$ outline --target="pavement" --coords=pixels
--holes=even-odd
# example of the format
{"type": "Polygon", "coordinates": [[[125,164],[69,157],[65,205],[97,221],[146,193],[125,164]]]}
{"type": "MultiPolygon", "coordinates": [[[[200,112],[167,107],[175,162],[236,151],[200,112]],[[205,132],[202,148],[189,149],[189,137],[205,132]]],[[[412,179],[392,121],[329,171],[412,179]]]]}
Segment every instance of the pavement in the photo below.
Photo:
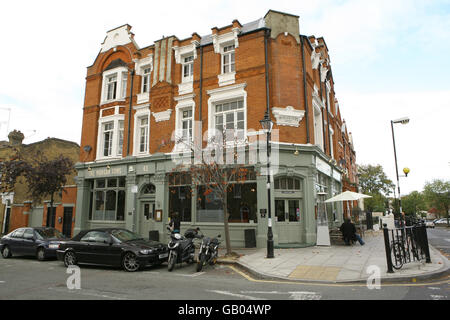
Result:
{"type": "Polygon", "coordinates": [[[399,270],[394,269],[394,273],[387,273],[387,266],[384,240],[382,231],[367,231],[364,237],[365,245],[362,246],[357,242],[351,246],[340,245],[324,246],[315,246],[303,248],[281,249],[274,249],[274,258],[266,258],[267,248],[237,249],[232,250],[239,256],[231,257],[225,257],[225,249],[220,249],[218,262],[224,264],[233,264],[243,269],[257,278],[276,280],[284,280],[310,282],[343,283],[350,282],[366,282],[369,277],[374,274],[374,266],[378,266],[381,280],[390,282],[403,281],[414,282],[438,277],[448,274],[450,270],[450,261],[436,249],[430,245],[431,264],[424,261],[407,263],[399,270]]]}

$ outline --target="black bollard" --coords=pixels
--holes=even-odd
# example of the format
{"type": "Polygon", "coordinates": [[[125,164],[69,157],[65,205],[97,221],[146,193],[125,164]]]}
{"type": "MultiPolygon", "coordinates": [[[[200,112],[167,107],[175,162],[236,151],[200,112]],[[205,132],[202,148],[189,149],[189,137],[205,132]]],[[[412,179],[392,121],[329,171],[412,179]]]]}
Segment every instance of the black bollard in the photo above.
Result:
{"type": "Polygon", "coordinates": [[[384,241],[385,245],[386,256],[388,269],[387,273],[394,273],[393,268],[391,257],[391,252],[389,240],[389,231],[387,228],[387,224],[383,224],[384,241]]]}

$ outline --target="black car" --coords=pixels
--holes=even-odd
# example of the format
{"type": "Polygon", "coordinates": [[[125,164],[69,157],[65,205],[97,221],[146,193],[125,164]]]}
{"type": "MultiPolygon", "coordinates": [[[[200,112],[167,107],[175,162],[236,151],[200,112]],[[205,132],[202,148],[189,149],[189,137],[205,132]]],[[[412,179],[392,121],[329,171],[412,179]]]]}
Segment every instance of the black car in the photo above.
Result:
{"type": "Polygon", "coordinates": [[[64,235],[55,228],[47,227],[39,227],[37,228],[19,228],[4,236],[0,240],[0,251],[4,259],[5,258],[9,258],[13,255],[27,255],[36,256],[38,260],[42,261],[48,258],[56,258],[56,249],[58,249],[62,241],[68,240],[64,235]]]}
{"type": "Polygon", "coordinates": [[[70,241],[63,243],[57,251],[57,258],[64,262],[65,266],[75,265],[79,263],[114,266],[121,266],[127,271],[136,271],[150,265],[158,265],[168,260],[168,250],[167,246],[155,241],[147,240],[129,230],[117,228],[103,228],[82,231],[70,241]]]}

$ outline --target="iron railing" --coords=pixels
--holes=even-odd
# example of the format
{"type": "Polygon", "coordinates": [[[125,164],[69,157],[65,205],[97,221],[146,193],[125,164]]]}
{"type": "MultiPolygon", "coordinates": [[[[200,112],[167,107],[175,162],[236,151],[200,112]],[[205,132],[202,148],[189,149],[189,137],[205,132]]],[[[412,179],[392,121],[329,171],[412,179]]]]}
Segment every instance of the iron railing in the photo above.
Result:
{"type": "Polygon", "coordinates": [[[386,224],[383,225],[385,247],[388,269],[388,273],[394,273],[393,269],[400,269],[405,264],[416,261],[426,260],[426,263],[431,263],[426,227],[421,223],[413,226],[405,226],[400,228],[388,229],[386,224]]]}

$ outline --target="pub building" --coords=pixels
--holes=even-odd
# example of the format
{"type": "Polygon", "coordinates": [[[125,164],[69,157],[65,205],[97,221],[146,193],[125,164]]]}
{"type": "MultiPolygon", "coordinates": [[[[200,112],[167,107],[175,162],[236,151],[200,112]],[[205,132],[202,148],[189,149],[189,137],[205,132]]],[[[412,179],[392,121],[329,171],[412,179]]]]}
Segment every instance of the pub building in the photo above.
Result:
{"type": "MultiPolygon", "coordinates": [[[[229,26],[211,28],[211,34],[200,36],[195,32],[188,38],[182,39],[172,36],[156,40],[152,45],[139,48],[128,24],[109,31],[93,64],[87,68],[80,160],[76,165],[77,201],[74,233],[87,228],[108,227],[126,228],[142,235],[165,242],[170,213],[179,212],[182,232],[189,228],[200,227],[205,235],[223,234],[223,208],[220,200],[205,192],[205,186],[195,185],[187,171],[177,172],[174,157],[187,152],[186,145],[200,141],[203,148],[213,129],[234,131],[244,147],[246,160],[251,159],[251,141],[263,138],[260,122],[268,108],[273,124],[271,146],[273,162],[271,166],[271,209],[275,247],[312,245],[316,244],[318,209],[325,199],[344,191],[344,185],[357,186],[355,155],[351,136],[341,115],[335,92],[328,49],[323,38],[301,35],[299,25],[299,16],[270,10],[263,18],[244,24],[235,19],[229,26]],[[201,130],[195,130],[195,122],[201,122],[201,130]]],[[[246,161],[248,174],[244,182],[234,184],[227,195],[231,243],[233,247],[266,247],[268,222],[266,162],[246,161]]],[[[345,212],[341,203],[324,205],[330,227],[341,225],[345,212]]],[[[261,150],[266,142],[257,144],[261,150]]]]}

